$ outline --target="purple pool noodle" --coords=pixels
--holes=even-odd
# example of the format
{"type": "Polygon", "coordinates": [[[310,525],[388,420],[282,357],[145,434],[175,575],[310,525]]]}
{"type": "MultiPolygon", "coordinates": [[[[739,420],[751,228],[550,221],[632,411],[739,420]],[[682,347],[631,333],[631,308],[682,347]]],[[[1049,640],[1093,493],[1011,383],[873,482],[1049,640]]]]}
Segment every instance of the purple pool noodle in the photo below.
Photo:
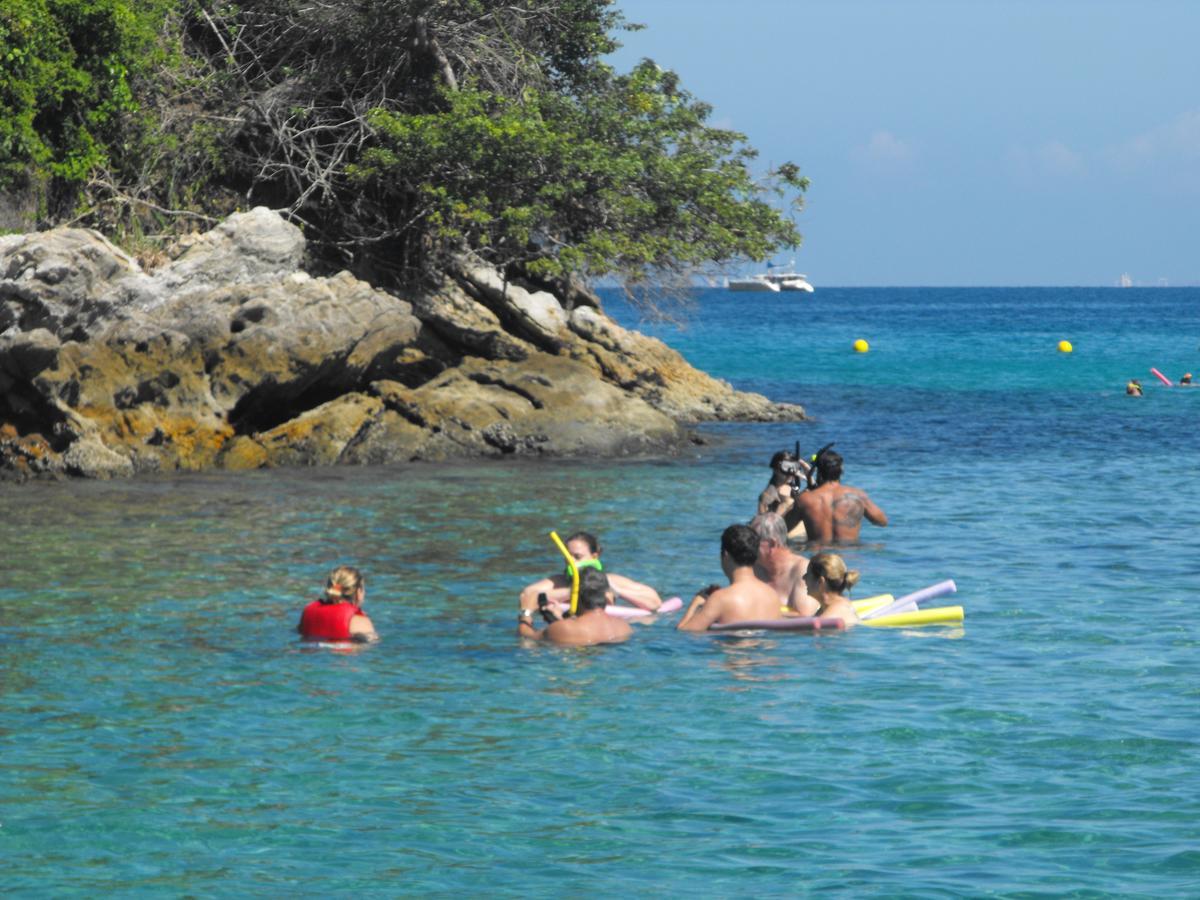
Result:
{"type": "Polygon", "coordinates": [[[722,632],[740,630],[810,631],[829,630],[840,630],[845,628],[845,623],[841,618],[831,617],[792,617],[778,619],[748,620],[739,622],[710,625],[708,630],[722,632]]]}
{"type": "Polygon", "coordinates": [[[864,621],[885,615],[889,615],[901,612],[910,612],[917,608],[918,604],[927,600],[956,592],[956,585],[953,580],[948,579],[896,599],[892,603],[869,612],[859,617],[864,621]]]}

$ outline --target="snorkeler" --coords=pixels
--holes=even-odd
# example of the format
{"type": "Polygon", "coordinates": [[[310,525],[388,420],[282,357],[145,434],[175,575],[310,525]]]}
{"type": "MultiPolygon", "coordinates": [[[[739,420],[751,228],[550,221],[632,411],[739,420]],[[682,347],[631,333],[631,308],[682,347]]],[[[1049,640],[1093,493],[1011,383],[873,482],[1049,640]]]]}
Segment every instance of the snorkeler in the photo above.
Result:
{"type": "Polygon", "coordinates": [[[365,582],[360,570],[347,566],[341,566],[330,572],[323,597],[310,603],[304,610],[297,629],[305,640],[374,642],[379,639],[370,618],[361,609],[365,597],[365,582]]]}
{"type": "Polygon", "coordinates": [[[1139,379],[1131,379],[1126,386],[1126,395],[1139,397],[1143,396],[1143,389],[1139,379]]]}
{"type": "Polygon", "coordinates": [[[803,577],[809,563],[807,558],[791,550],[787,542],[788,536],[786,526],[782,517],[774,513],[767,513],[755,517],[749,525],[759,537],[759,553],[755,568],[756,575],[775,589],[781,606],[791,613],[802,616],[814,616],[817,604],[808,594],[803,577]]]}
{"type": "Polygon", "coordinates": [[[871,501],[865,491],[841,484],[843,460],[840,454],[826,448],[817,454],[815,465],[817,476],[817,486],[798,495],[794,504],[806,528],[809,543],[844,543],[858,541],[863,517],[872,524],[883,527],[888,526],[888,519],[884,511],[871,501]]]}
{"type": "Polygon", "coordinates": [[[539,604],[543,616],[550,623],[540,631],[534,628],[529,617],[522,614],[518,618],[518,634],[523,637],[549,641],[560,645],[583,646],[604,643],[615,643],[628,640],[633,630],[625,620],[608,614],[604,608],[614,600],[608,579],[603,572],[594,567],[587,567],[580,571],[577,614],[568,618],[561,618],[554,610],[554,605],[547,600],[539,604]]]}
{"type": "Polygon", "coordinates": [[[797,442],[797,453],[793,454],[785,450],[778,451],[772,457],[770,463],[772,474],[767,485],[759,496],[757,514],[776,513],[784,518],[789,537],[799,540],[805,540],[804,525],[794,505],[795,498],[805,487],[811,465],[798,456],[799,445],[797,442]]]}
{"type": "Polygon", "coordinates": [[[839,555],[828,552],[822,552],[815,555],[810,561],[804,577],[809,595],[818,602],[817,616],[841,619],[848,629],[861,622],[852,603],[845,595],[859,579],[859,573],[854,570],[847,571],[845,563],[839,555]]]}
{"type": "MultiPolygon", "coordinates": [[[[570,571],[541,579],[526,586],[520,593],[520,608],[522,615],[531,619],[538,606],[538,596],[545,593],[551,603],[562,604],[569,602],[572,581],[570,571]]],[[[634,606],[651,611],[657,610],[662,604],[661,596],[652,587],[611,572],[606,572],[609,585],[616,594],[634,606]]],[[[597,539],[589,533],[580,531],[569,536],[565,543],[581,574],[589,568],[604,571],[597,539]]]]}
{"type": "Polygon", "coordinates": [[[762,619],[781,619],[780,601],[775,589],[755,575],[754,566],[758,558],[760,541],[755,531],[747,525],[737,524],[727,527],[721,537],[721,566],[730,583],[725,587],[711,585],[697,593],[677,626],[677,630],[705,632],[711,625],[762,619]]]}

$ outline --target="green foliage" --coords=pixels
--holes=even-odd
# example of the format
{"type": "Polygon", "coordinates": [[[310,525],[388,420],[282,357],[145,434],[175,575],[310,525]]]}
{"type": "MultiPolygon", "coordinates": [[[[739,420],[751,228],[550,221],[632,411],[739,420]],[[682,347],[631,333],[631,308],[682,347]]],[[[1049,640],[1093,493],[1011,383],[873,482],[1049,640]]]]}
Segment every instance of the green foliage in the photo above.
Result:
{"type": "Polygon", "coordinates": [[[610,0],[35,0],[0,0],[0,188],[23,179],[55,186],[71,203],[71,217],[139,232],[161,229],[171,218],[223,215],[233,202],[278,207],[305,227],[312,250],[335,264],[408,279],[445,267],[466,248],[510,269],[541,277],[617,275],[627,280],[690,272],[741,257],[761,258],[801,240],[791,217],[807,184],[791,163],[758,179],[744,136],[708,125],[709,109],[680,88],[674,75],[646,61],[625,75],[604,64],[626,22],[610,0]]]}
{"type": "Polygon", "coordinates": [[[47,182],[61,186],[84,183],[97,168],[109,164],[112,147],[130,140],[124,131],[138,106],[134,96],[134,80],[156,63],[155,40],[166,10],[173,5],[165,0],[138,3],[131,0],[5,0],[0,13],[0,188],[22,181],[47,182]]]}

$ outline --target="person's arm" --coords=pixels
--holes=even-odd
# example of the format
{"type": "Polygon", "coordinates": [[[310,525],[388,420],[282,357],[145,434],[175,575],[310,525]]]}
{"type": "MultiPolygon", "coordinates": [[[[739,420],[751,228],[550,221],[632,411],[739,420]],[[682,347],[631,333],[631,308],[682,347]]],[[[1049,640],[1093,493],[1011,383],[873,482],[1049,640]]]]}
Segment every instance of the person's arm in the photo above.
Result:
{"type": "Polygon", "coordinates": [[[722,594],[715,594],[696,609],[690,619],[680,622],[676,629],[692,632],[704,632],[721,617],[725,603],[722,594]]]}
{"type": "Polygon", "coordinates": [[[352,617],[348,625],[348,629],[352,640],[363,642],[374,642],[380,640],[370,619],[365,615],[359,614],[352,617]]]}
{"type": "Polygon", "coordinates": [[[640,608],[655,611],[661,606],[662,600],[657,591],[651,587],[615,573],[606,573],[611,588],[617,596],[640,608]]]}
{"type": "Polygon", "coordinates": [[[564,603],[569,602],[570,592],[570,582],[563,586],[563,578],[558,576],[538,580],[526,586],[520,593],[519,604],[519,609],[530,609],[536,612],[538,608],[538,598],[539,594],[545,593],[550,601],[556,603],[564,603]]]}
{"type": "Polygon", "coordinates": [[[542,639],[546,629],[540,631],[535,628],[529,618],[525,617],[519,617],[518,636],[531,639],[538,640],[542,639]]]}
{"type": "Polygon", "coordinates": [[[677,630],[692,631],[705,631],[719,612],[713,613],[715,606],[710,597],[720,588],[715,584],[709,586],[696,594],[691,601],[687,610],[677,625],[677,630]],[[705,620],[703,625],[697,627],[696,622],[701,620],[705,620]]]}
{"type": "Polygon", "coordinates": [[[868,521],[877,526],[886,527],[888,524],[888,519],[884,511],[868,498],[866,494],[861,494],[864,505],[864,514],[868,521]]]}

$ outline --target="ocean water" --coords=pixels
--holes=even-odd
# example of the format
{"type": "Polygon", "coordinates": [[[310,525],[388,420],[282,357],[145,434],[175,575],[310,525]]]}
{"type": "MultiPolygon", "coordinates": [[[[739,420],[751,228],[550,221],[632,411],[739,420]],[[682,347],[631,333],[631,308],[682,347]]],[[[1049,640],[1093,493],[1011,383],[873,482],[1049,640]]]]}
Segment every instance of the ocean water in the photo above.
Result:
{"type": "MultiPolygon", "coordinates": [[[[743,387],[804,404],[813,420],[797,425],[714,425],[699,429],[706,442],[670,459],[525,462],[173,476],[126,482],[0,486],[0,891],[12,896],[542,896],[1200,896],[1200,663],[1197,442],[1200,390],[1167,389],[1148,373],[1200,370],[1200,291],[1180,289],[820,289],[810,297],[699,291],[686,327],[643,324],[707,370],[743,387]],[[844,554],[863,577],[854,594],[901,593],[952,577],[967,615],[963,627],[744,637],[678,635],[667,617],[618,647],[567,650],[523,644],[514,637],[516,596],[522,584],[561,567],[547,532],[598,531],[608,567],[682,596],[719,577],[719,532],[752,512],[772,452],[798,441],[807,453],[832,440],[846,459],[845,482],[865,488],[892,519],[844,554]],[[292,629],[330,566],[360,564],[382,643],[347,653],[299,644],[292,629]],[[1143,399],[1123,395],[1129,377],[1147,386],[1143,399]]],[[[629,325],[638,315],[613,295],[608,309],[629,325]]]]}

